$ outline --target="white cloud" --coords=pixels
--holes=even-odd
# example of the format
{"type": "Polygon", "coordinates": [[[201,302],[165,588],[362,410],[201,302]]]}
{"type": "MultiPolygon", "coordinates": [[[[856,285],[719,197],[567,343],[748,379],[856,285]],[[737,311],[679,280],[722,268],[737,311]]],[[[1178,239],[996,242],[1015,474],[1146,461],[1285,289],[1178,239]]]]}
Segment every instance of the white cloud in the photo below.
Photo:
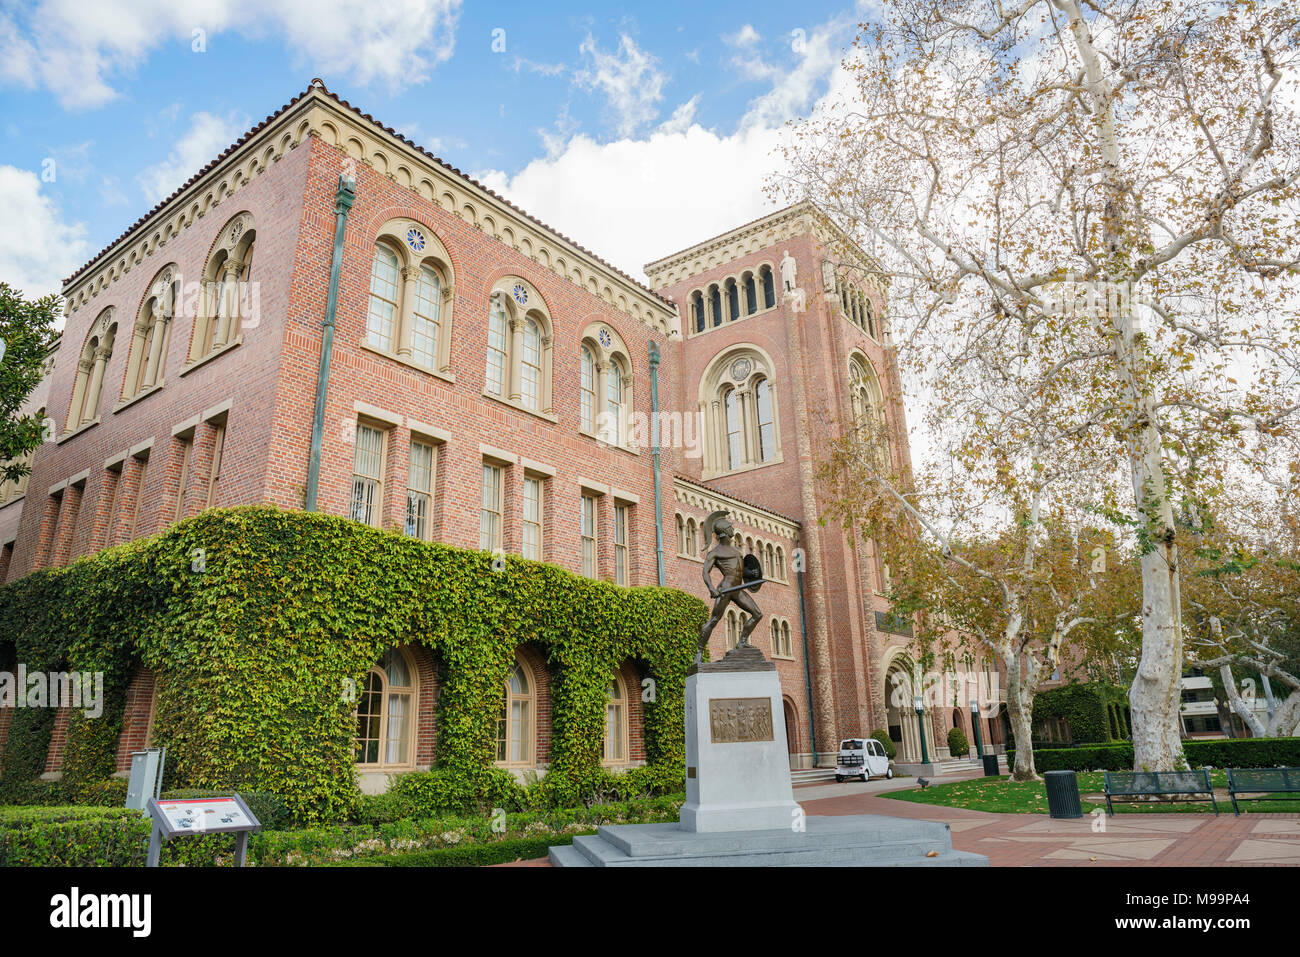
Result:
{"type": "Polygon", "coordinates": [[[779,125],[794,117],[805,114],[814,102],[820,84],[830,76],[846,53],[853,34],[854,21],[850,19],[836,19],[815,28],[802,38],[798,52],[799,59],[794,69],[786,70],[749,53],[737,54],[731,63],[749,79],[771,82],[772,88],[751,102],[742,125],[779,125]]]}
{"type": "Polygon", "coordinates": [[[84,224],[68,221],[48,195],[42,195],[40,179],[34,172],[0,164],[0,194],[5,197],[6,216],[0,218],[0,278],[30,298],[58,291],[64,278],[73,271],[87,258],[89,253],[84,224]]]}
{"type": "Polygon", "coordinates": [[[250,126],[249,118],[233,113],[223,117],[206,112],[198,112],[191,116],[189,128],[174,144],[167,158],[159,163],[144,169],[136,178],[150,203],[156,203],[165,198],[240,137],[250,126]]]}
{"type": "Polygon", "coordinates": [[[751,47],[759,42],[761,38],[756,29],[751,24],[747,23],[735,34],[723,36],[723,40],[729,45],[739,48],[751,47]]]}
{"type": "Polygon", "coordinates": [[[668,75],[657,69],[658,58],[640,49],[627,34],[621,35],[617,53],[603,53],[598,48],[589,33],[578,49],[587,58],[588,66],[574,74],[574,82],[584,89],[600,91],[613,115],[619,136],[630,136],[656,118],[668,75]]]}
{"type": "Polygon", "coordinates": [[[694,121],[695,114],[702,95],[697,94],[689,100],[676,107],[670,118],[659,126],[658,131],[664,133],[684,133],[690,128],[694,121]]]}
{"type": "Polygon", "coordinates": [[[209,52],[220,43],[220,35],[232,31],[244,37],[260,38],[279,33],[293,52],[320,73],[344,73],[365,85],[379,80],[394,88],[426,81],[431,67],[451,57],[461,0],[391,0],[378,4],[365,0],[98,0],[44,0],[25,14],[14,11],[0,14],[0,80],[32,89],[43,86],[53,92],[65,108],[94,108],[117,98],[116,81],[144,61],[153,50],[168,44],[192,51],[200,39],[209,52]]]}

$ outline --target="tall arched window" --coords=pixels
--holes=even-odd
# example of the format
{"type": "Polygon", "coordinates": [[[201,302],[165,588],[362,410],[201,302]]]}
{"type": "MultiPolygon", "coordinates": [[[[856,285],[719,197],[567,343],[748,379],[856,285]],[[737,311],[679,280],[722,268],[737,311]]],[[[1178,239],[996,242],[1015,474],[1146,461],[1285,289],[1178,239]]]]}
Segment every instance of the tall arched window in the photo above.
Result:
{"type": "Polygon", "coordinates": [[[585,344],[581,348],[581,381],[580,398],[581,430],[594,434],[597,402],[597,376],[596,359],[591,347],[585,344]]]}
{"type": "Polygon", "coordinates": [[[689,557],[696,557],[698,553],[698,535],[696,521],[692,518],[687,521],[687,545],[686,552],[689,557]]]}
{"type": "Polygon", "coordinates": [[[516,659],[505,683],[501,708],[497,723],[497,763],[504,766],[529,766],[532,760],[534,696],[533,689],[522,663],[516,659]]]}
{"type": "Polygon", "coordinates": [[[720,290],[717,284],[714,284],[709,287],[711,315],[712,314],[712,326],[720,326],[722,322],[723,312],[720,290]]]}
{"type": "Polygon", "coordinates": [[[550,416],[551,408],[551,320],[540,295],[525,281],[515,278],[501,279],[490,296],[487,350],[485,361],[485,393],[520,408],[550,416]]]}
{"type": "Polygon", "coordinates": [[[755,314],[758,310],[758,306],[757,291],[753,272],[746,272],[744,275],[745,309],[747,315],[755,314]]]}
{"type": "Polygon", "coordinates": [[[356,764],[384,767],[406,767],[414,764],[414,704],[417,699],[415,669],[403,650],[391,648],[384,653],[379,663],[367,673],[357,710],[356,764]]]}
{"type": "Polygon", "coordinates": [[[376,245],[372,263],[369,303],[367,318],[367,340],[370,345],[385,351],[393,351],[394,337],[396,331],[400,282],[400,262],[398,256],[388,245],[380,243],[376,245]]]}
{"type": "Polygon", "coordinates": [[[774,279],[772,269],[769,265],[763,265],[760,269],[760,275],[763,291],[764,308],[772,308],[775,304],[775,300],[774,279]]]}
{"type": "Polygon", "coordinates": [[[422,225],[406,220],[393,220],[383,226],[376,237],[371,267],[365,346],[427,372],[444,375],[451,368],[449,359],[453,278],[449,256],[435,235],[422,225]]]}
{"type": "Polygon", "coordinates": [[[694,325],[694,329],[697,333],[705,331],[706,325],[706,313],[704,299],[702,292],[698,291],[691,294],[691,305],[694,325]]]}
{"type": "Polygon", "coordinates": [[[135,397],[161,383],[176,299],[180,293],[180,281],[175,278],[176,266],[167,266],[150,285],[136,320],[122,395],[124,401],[135,397]]]}
{"type": "Polygon", "coordinates": [[[752,345],[726,348],[709,364],[700,380],[700,403],[705,415],[704,478],[781,461],[779,417],[772,365],[767,356],[752,345]]]}
{"type": "Polygon", "coordinates": [[[440,336],[440,318],[443,294],[442,278],[430,265],[422,265],[419,269],[414,291],[412,342],[412,360],[417,364],[432,369],[438,369],[438,347],[440,336]]]}
{"type": "Polygon", "coordinates": [[[873,367],[861,356],[855,353],[850,360],[850,402],[854,426],[860,444],[865,448],[872,448],[883,464],[888,461],[889,442],[884,411],[883,394],[873,367]]]}
{"type": "Polygon", "coordinates": [[[251,318],[258,304],[252,270],[257,234],[252,215],[245,210],[224,224],[204,269],[198,314],[194,326],[187,360],[192,363],[240,341],[244,318],[251,318]]]}
{"type": "Polygon", "coordinates": [[[533,317],[525,317],[523,321],[520,400],[526,408],[535,411],[540,410],[543,371],[542,366],[542,334],[540,326],[533,317]]]}
{"type": "Polygon", "coordinates": [[[627,762],[629,749],[628,734],[628,703],[626,691],[622,678],[616,672],[607,689],[605,732],[602,748],[602,763],[606,765],[619,765],[627,762]]]}
{"type": "Polygon", "coordinates": [[[740,314],[739,290],[736,281],[730,277],[725,284],[727,304],[727,317],[729,321],[739,318],[740,314]]]}
{"type": "Polygon", "coordinates": [[[726,423],[728,468],[732,470],[740,468],[743,463],[743,436],[741,426],[738,391],[734,388],[727,391],[724,400],[726,423]]]}
{"type": "Polygon", "coordinates": [[[97,419],[103,382],[108,363],[112,355],[117,328],[114,311],[111,307],[101,313],[93,323],[84,343],[77,367],[77,372],[69,408],[67,431],[72,431],[97,419]]]}
{"type": "Polygon", "coordinates": [[[775,553],[775,565],[777,576],[782,581],[786,580],[785,554],[783,548],[778,546],[775,553]]]}
{"type": "Polygon", "coordinates": [[[680,556],[686,554],[686,543],[685,524],[681,515],[677,514],[675,518],[677,539],[677,551],[680,556]]]}
{"type": "Polygon", "coordinates": [[[616,329],[603,321],[587,326],[582,335],[583,362],[581,395],[582,407],[582,431],[606,444],[631,450],[634,438],[630,425],[633,413],[633,389],[632,368],[626,344],[616,329]],[[592,409],[592,416],[588,417],[588,404],[592,409]]]}

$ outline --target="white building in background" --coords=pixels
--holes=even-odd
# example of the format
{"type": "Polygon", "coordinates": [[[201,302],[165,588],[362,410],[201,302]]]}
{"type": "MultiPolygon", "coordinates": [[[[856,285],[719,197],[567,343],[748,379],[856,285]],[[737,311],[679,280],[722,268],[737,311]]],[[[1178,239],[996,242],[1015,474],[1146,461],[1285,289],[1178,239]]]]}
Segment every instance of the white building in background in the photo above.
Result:
{"type": "MultiPolygon", "coordinates": [[[[1231,733],[1224,729],[1212,680],[1207,676],[1184,676],[1181,680],[1181,698],[1180,715],[1181,733],[1184,738],[1204,738],[1247,737],[1251,734],[1239,715],[1231,714],[1231,733]]],[[[1251,703],[1253,711],[1262,722],[1267,722],[1267,700],[1261,693],[1251,697],[1243,691],[1243,697],[1251,703]]]]}

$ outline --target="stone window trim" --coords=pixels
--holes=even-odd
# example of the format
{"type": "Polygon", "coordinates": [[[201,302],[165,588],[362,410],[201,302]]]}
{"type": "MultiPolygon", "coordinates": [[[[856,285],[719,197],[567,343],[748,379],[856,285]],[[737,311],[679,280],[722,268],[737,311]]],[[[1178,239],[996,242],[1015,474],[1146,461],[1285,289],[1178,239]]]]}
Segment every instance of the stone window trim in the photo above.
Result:
{"type": "Polygon", "coordinates": [[[629,690],[630,686],[623,673],[624,668],[618,667],[613,674],[607,690],[605,732],[602,736],[602,767],[617,768],[626,767],[630,762],[630,720],[631,714],[629,690]],[[608,735],[612,716],[616,726],[617,739],[612,746],[608,735]]]}
{"type": "Polygon", "coordinates": [[[705,435],[702,476],[705,481],[719,476],[737,474],[782,463],[781,418],[774,364],[764,350],[754,344],[740,343],[722,349],[708,365],[700,379],[699,404],[705,423],[705,435]],[[762,448],[762,419],[760,386],[764,383],[766,388],[770,418],[772,450],[762,448]],[[732,434],[738,437],[738,462],[734,462],[729,441],[732,434]],[[728,421],[729,405],[734,400],[734,421],[728,421]]]}
{"type": "Polygon", "coordinates": [[[115,413],[162,388],[165,383],[165,367],[177,301],[182,295],[179,265],[172,263],[160,270],[146,289],[136,316],[119,402],[113,409],[115,413]]]}
{"type": "Polygon", "coordinates": [[[446,247],[433,229],[424,223],[406,216],[387,221],[376,233],[367,275],[371,273],[375,256],[385,251],[397,259],[397,284],[393,328],[388,346],[371,338],[369,305],[373,291],[367,293],[367,320],[360,344],[362,348],[426,374],[454,383],[455,377],[451,370],[451,346],[456,287],[454,264],[446,247]],[[417,361],[416,336],[417,318],[437,323],[432,345],[433,365],[417,361]],[[432,275],[435,284],[433,305],[437,310],[436,316],[422,315],[419,299],[420,283],[424,274],[432,275]]]}
{"type": "Polygon", "coordinates": [[[257,237],[256,224],[251,212],[244,210],[224,222],[204,265],[190,342],[186,354],[186,368],[180,371],[182,375],[242,341],[241,288],[250,279],[257,237]],[[233,292],[228,284],[236,284],[233,292]]]}
{"type": "MultiPolygon", "coordinates": [[[[418,715],[421,691],[419,670],[413,655],[405,646],[398,645],[386,650],[380,658],[366,673],[367,682],[372,674],[379,678],[380,720],[377,741],[377,762],[354,761],[355,768],[360,772],[411,770],[415,768],[418,745],[418,715]],[[391,718],[390,696],[393,692],[405,695],[407,699],[407,712],[399,719],[405,723],[407,761],[391,762],[384,759],[389,737],[388,731],[391,718]],[[403,686],[392,685],[383,667],[384,657],[388,651],[400,656],[407,671],[410,684],[403,686]]],[[[354,728],[359,724],[359,708],[354,711],[354,728]]],[[[362,688],[360,695],[368,693],[362,688]]]]}
{"type": "Polygon", "coordinates": [[[632,421],[635,414],[635,368],[624,340],[616,328],[603,320],[588,324],[580,339],[580,361],[585,365],[588,360],[581,352],[586,349],[594,365],[595,380],[590,394],[583,388],[584,396],[589,394],[593,403],[590,426],[580,414],[579,433],[605,446],[639,455],[639,450],[633,441],[632,421]],[[615,392],[619,397],[616,421],[612,410],[615,392]],[[613,430],[616,424],[617,435],[613,430]]]}
{"type": "Polygon", "coordinates": [[[66,421],[65,434],[59,441],[64,441],[100,421],[99,407],[102,396],[103,382],[113,351],[118,328],[115,308],[110,306],[98,315],[88,331],[80,354],[66,421]]]}
{"type": "Polygon", "coordinates": [[[531,283],[519,276],[509,275],[498,279],[489,291],[487,307],[490,340],[495,309],[504,312],[505,323],[503,348],[499,350],[489,346],[489,350],[502,352],[502,381],[498,392],[488,367],[488,355],[484,357],[485,366],[483,396],[553,423],[558,423],[553,407],[553,375],[554,329],[550,311],[541,294],[531,283]],[[537,398],[535,409],[527,399],[526,366],[533,367],[526,360],[526,338],[531,328],[536,330],[538,352],[535,368],[537,398]],[[519,302],[516,295],[522,295],[524,302],[519,302]]]}

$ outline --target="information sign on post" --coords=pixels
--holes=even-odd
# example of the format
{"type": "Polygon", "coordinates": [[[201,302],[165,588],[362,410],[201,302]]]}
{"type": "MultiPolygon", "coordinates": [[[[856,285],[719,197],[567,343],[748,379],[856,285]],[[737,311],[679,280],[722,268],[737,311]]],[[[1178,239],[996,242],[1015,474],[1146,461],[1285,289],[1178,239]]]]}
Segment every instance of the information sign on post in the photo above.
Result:
{"type": "Polygon", "coordinates": [[[146,866],[158,866],[162,842],[179,837],[218,833],[237,833],[236,854],[236,866],[245,866],[249,833],[260,830],[260,824],[240,795],[235,796],[186,799],[149,799],[146,809],[152,820],[152,829],[146,866]]]}

